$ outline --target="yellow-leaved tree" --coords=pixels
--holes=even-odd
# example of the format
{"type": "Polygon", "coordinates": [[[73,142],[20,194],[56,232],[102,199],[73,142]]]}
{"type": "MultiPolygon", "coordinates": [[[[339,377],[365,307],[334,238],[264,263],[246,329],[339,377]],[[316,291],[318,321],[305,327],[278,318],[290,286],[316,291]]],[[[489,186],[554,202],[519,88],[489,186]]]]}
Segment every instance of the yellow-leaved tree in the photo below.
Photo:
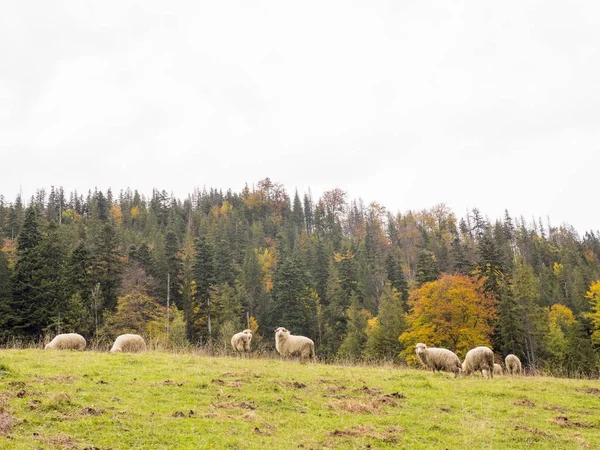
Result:
{"type": "Polygon", "coordinates": [[[591,320],[593,325],[592,342],[596,345],[600,344],[600,279],[592,283],[585,297],[589,299],[592,311],[585,316],[591,320]]]}
{"type": "Polygon", "coordinates": [[[463,275],[443,275],[440,279],[426,283],[411,292],[409,298],[410,313],[407,317],[408,327],[406,331],[400,335],[399,339],[405,349],[402,353],[409,362],[415,362],[414,345],[421,342],[431,347],[440,347],[449,349],[455,352],[462,358],[470,348],[481,345],[490,345],[492,330],[491,322],[496,317],[496,305],[493,299],[483,294],[481,283],[463,275]]]}

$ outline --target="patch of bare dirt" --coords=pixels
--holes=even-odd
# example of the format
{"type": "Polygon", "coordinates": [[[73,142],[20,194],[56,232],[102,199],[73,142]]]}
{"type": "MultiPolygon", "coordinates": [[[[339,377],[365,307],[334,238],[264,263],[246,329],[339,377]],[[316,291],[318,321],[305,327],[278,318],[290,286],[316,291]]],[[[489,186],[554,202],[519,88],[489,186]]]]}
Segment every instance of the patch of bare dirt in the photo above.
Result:
{"type": "Polygon", "coordinates": [[[28,404],[28,407],[31,409],[35,409],[39,407],[41,405],[41,401],[34,399],[35,400],[31,400],[28,404]]]}
{"type": "Polygon", "coordinates": [[[239,373],[231,372],[227,372],[222,374],[221,376],[227,378],[239,378],[247,375],[251,372],[249,371],[243,371],[239,373]]]}
{"type": "Polygon", "coordinates": [[[258,407],[253,403],[255,402],[241,402],[237,403],[233,402],[224,402],[220,403],[212,403],[211,406],[218,409],[249,409],[254,410],[258,407]]]}
{"type": "Polygon", "coordinates": [[[34,436],[44,443],[49,445],[53,448],[68,450],[75,449],[79,449],[79,446],[75,443],[70,435],[64,434],[59,434],[55,436],[49,437],[41,437],[38,433],[34,433],[34,436]]]}
{"type": "Polygon", "coordinates": [[[513,405],[518,406],[534,407],[536,406],[534,402],[528,399],[523,399],[525,400],[518,401],[513,403],[513,405]]]}
{"type": "Polygon", "coordinates": [[[572,421],[565,416],[558,416],[550,421],[562,427],[567,428],[594,428],[594,425],[584,422],[572,421]]]}
{"type": "Polygon", "coordinates": [[[10,433],[12,431],[12,427],[17,423],[17,420],[8,413],[7,412],[3,412],[1,413],[0,414],[0,436],[6,435],[10,433]]]}
{"type": "Polygon", "coordinates": [[[341,410],[352,413],[359,414],[375,414],[380,410],[381,406],[378,402],[371,400],[366,402],[348,399],[336,400],[338,401],[331,402],[327,405],[332,409],[337,410],[341,410]]]}
{"type": "Polygon", "coordinates": [[[26,385],[26,383],[21,381],[12,381],[8,383],[9,386],[17,388],[24,388],[26,385]]]}
{"type": "Polygon", "coordinates": [[[399,399],[405,399],[406,397],[404,394],[396,392],[393,393],[384,395],[387,397],[389,397],[399,399]]]}
{"type": "Polygon", "coordinates": [[[284,387],[290,387],[296,389],[302,389],[307,387],[307,385],[306,384],[295,381],[280,381],[276,383],[284,387]]]}
{"type": "Polygon", "coordinates": [[[562,412],[566,412],[567,410],[566,408],[553,405],[549,406],[544,407],[545,410],[551,411],[562,412]]]}
{"type": "Polygon", "coordinates": [[[258,427],[254,427],[253,432],[256,434],[269,436],[273,435],[269,432],[264,430],[262,430],[258,427]]]}
{"type": "Polygon", "coordinates": [[[593,395],[600,396],[600,389],[596,388],[582,388],[578,389],[575,389],[576,391],[585,393],[593,395]]]}
{"type": "Polygon", "coordinates": [[[526,426],[518,425],[516,427],[515,425],[515,430],[520,430],[537,435],[548,437],[552,436],[548,433],[543,431],[536,428],[531,428],[526,426]]]}
{"type": "Polygon", "coordinates": [[[181,387],[185,383],[179,382],[177,382],[177,383],[169,379],[162,382],[163,385],[169,385],[181,387]]]}
{"type": "Polygon", "coordinates": [[[358,392],[370,395],[377,395],[382,393],[381,389],[375,388],[370,388],[365,385],[360,388],[358,388],[353,390],[354,392],[358,392]]]}
{"type": "Polygon", "coordinates": [[[103,414],[104,412],[103,410],[94,408],[92,407],[86,407],[79,411],[79,415],[82,416],[98,416],[103,414]]]}
{"type": "Polygon", "coordinates": [[[210,381],[214,384],[215,384],[228,387],[233,387],[238,388],[242,386],[244,384],[240,381],[237,381],[227,382],[223,380],[219,379],[214,379],[210,381]]]}
{"type": "Polygon", "coordinates": [[[374,427],[367,425],[358,425],[356,426],[341,430],[335,430],[329,433],[329,437],[346,438],[369,437],[386,442],[397,443],[403,431],[399,428],[393,427],[388,428],[384,433],[379,433],[374,427]]]}

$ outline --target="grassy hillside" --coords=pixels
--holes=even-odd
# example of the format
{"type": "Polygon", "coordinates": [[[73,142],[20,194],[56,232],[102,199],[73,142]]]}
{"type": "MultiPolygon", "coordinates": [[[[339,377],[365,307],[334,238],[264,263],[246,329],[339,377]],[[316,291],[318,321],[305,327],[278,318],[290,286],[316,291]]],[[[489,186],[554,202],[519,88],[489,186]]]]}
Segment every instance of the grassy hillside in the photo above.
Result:
{"type": "Polygon", "coordinates": [[[61,449],[163,449],[234,448],[255,449],[278,448],[540,448],[600,448],[600,384],[596,381],[543,378],[518,378],[500,377],[488,382],[478,377],[455,379],[448,375],[384,367],[348,367],[273,360],[249,360],[151,352],[140,355],[114,354],[91,352],[57,352],[29,350],[0,350],[0,449],[56,448],[61,449]]]}

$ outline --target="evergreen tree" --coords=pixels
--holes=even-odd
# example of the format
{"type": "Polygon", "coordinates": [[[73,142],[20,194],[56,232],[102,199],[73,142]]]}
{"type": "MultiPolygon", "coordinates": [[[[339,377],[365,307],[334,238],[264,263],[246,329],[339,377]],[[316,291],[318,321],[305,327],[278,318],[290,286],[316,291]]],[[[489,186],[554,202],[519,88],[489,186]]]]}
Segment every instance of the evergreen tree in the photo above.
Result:
{"type": "Polygon", "coordinates": [[[404,310],[401,294],[388,282],[384,287],[380,300],[378,313],[376,319],[371,321],[372,325],[369,329],[365,352],[365,356],[370,359],[380,359],[397,360],[403,348],[398,338],[406,330],[407,326],[404,316],[405,308],[404,310]]]}
{"type": "Polygon", "coordinates": [[[355,293],[351,298],[351,305],[347,312],[348,321],[347,334],[340,347],[337,355],[342,358],[346,358],[352,360],[359,360],[367,342],[367,333],[366,335],[367,324],[372,315],[367,311],[361,307],[360,302],[355,293]]]}
{"type": "Polygon", "coordinates": [[[421,286],[425,283],[437,280],[440,275],[436,259],[433,253],[427,250],[423,250],[419,252],[416,267],[416,272],[415,279],[417,286],[421,286]]]}
{"type": "Polygon", "coordinates": [[[27,208],[21,232],[17,240],[17,256],[12,284],[13,292],[9,320],[9,327],[13,329],[15,334],[29,337],[40,336],[44,323],[38,323],[40,316],[38,312],[39,307],[44,304],[44,296],[39,275],[43,269],[43,263],[39,248],[42,238],[36,207],[32,205],[27,208]]]}
{"type": "Polygon", "coordinates": [[[212,332],[210,320],[210,304],[209,302],[211,289],[215,282],[215,273],[214,250],[203,233],[195,240],[195,250],[194,277],[196,288],[196,294],[193,309],[195,318],[194,321],[196,332],[206,332],[210,335],[212,332]]]}
{"type": "MultiPolygon", "coordinates": [[[[10,310],[12,302],[12,295],[10,282],[11,276],[10,269],[8,263],[8,259],[5,253],[0,248],[0,339],[4,339],[8,335],[9,331],[7,328],[7,323],[11,312],[10,310]]],[[[2,243],[2,239],[0,239],[0,244],[2,243]]]]}
{"type": "Polygon", "coordinates": [[[403,308],[406,310],[408,298],[408,283],[405,276],[398,259],[391,253],[387,255],[386,264],[387,276],[392,288],[396,290],[400,295],[403,308]]]}
{"type": "Polygon", "coordinates": [[[316,321],[318,305],[318,297],[315,292],[310,289],[308,282],[308,277],[298,259],[292,256],[285,256],[278,263],[274,274],[272,294],[273,307],[269,325],[274,328],[279,324],[284,323],[289,330],[293,330],[293,334],[302,334],[315,337],[318,325],[316,321]]]}
{"type": "Polygon", "coordinates": [[[304,214],[301,201],[297,191],[297,189],[294,196],[292,211],[292,222],[296,230],[301,231],[305,229],[305,223],[304,214]]]}
{"type": "Polygon", "coordinates": [[[95,232],[92,238],[92,249],[91,253],[92,265],[92,277],[94,284],[99,283],[105,303],[103,304],[110,310],[115,310],[117,303],[117,292],[120,276],[122,269],[122,255],[119,244],[119,240],[115,228],[111,222],[107,221],[100,226],[95,232]]]}
{"type": "Polygon", "coordinates": [[[246,252],[240,277],[246,296],[245,306],[250,316],[256,316],[265,294],[264,286],[262,280],[263,276],[261,267],[255,252],[253,248],[249,247],[246,252]]]}

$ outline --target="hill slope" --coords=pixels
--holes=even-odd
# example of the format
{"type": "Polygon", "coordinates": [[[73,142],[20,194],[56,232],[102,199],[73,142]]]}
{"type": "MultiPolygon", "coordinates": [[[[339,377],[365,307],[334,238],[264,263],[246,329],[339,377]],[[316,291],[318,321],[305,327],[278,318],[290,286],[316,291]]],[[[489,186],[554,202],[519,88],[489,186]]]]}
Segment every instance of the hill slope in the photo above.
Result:
{"type": "Polygon", "coordinates": [[[0,355],[0,448],[13,449],[47,448],[68,449],[97,448],[101,449],[290,448],[438,448],[600,448],[600,385],[594,381],[545,378],[519,378],[499,377],[489,382],[478,377],[455,379],[448,375],[384,367],[350,367],[258,359],[250,360],[152,352],[140,355],[62,352],[35,350],[1,350],[0,355]]]}

